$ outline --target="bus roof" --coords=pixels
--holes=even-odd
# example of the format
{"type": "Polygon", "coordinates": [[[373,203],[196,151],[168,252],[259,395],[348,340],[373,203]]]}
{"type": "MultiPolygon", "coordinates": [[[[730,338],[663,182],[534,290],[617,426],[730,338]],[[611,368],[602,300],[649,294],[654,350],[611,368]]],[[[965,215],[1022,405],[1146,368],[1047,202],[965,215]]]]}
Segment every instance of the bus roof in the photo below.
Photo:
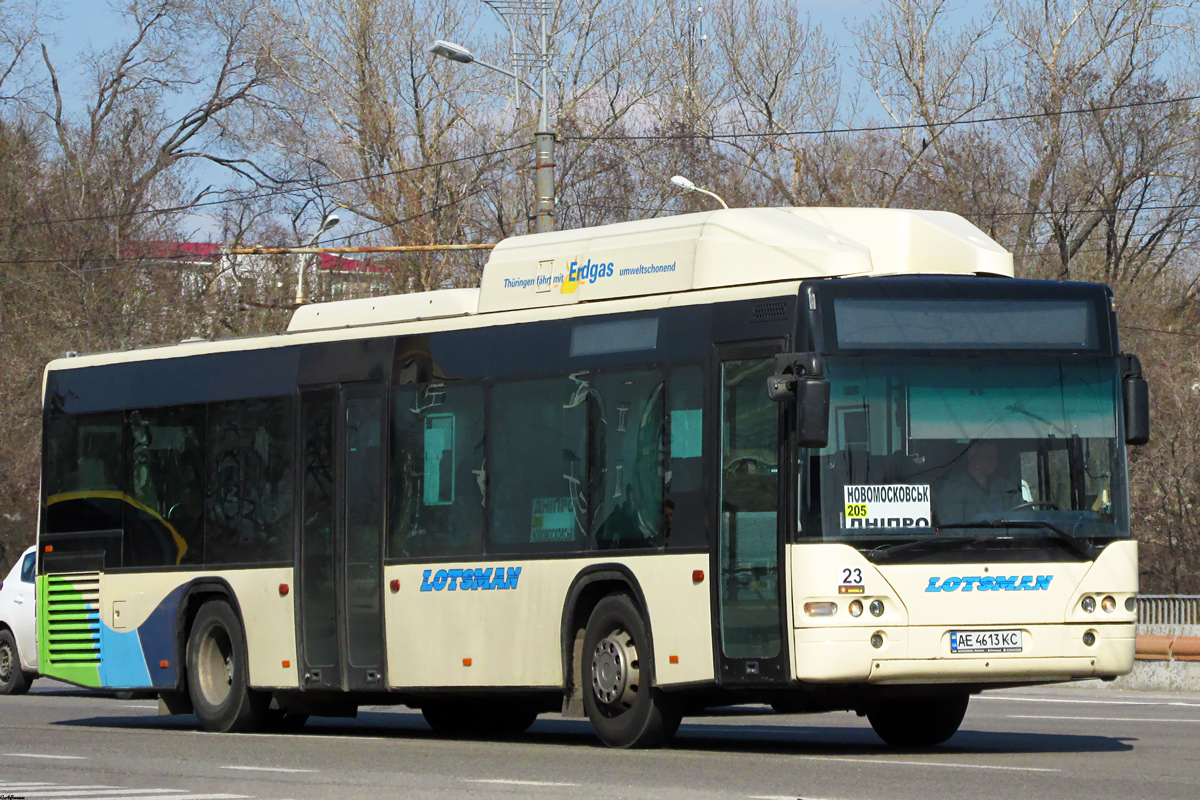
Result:
{"type": "Polygon", "coordinates": [[[497,244],[484,268],[480,287],[308,305],[296,310],[288,331],[312,330],[523,309],[545,308],[591,301],[815,278],[917,273],[1013,275],[1012,255],[964,218],[947,212],[874,208],[752,208],[729,209],[513,237],[497,244]]]}

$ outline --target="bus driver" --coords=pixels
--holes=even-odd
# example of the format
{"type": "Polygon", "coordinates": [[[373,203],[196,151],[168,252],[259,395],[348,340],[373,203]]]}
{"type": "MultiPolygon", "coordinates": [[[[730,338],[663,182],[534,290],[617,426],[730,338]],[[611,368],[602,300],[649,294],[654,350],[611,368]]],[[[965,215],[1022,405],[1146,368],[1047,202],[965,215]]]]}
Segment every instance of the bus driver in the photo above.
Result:
{"type": "Polygon", "coordinates": [[[1020,490],[1004,489],[1004,482],[997,474],[999,455],[997,444],[990,440],[974,440],[966,451],[966,469],[946,479],[937,497],[938,520],[945,524],[989,518],[1010,508],[1021,496],[1020,490]]]}

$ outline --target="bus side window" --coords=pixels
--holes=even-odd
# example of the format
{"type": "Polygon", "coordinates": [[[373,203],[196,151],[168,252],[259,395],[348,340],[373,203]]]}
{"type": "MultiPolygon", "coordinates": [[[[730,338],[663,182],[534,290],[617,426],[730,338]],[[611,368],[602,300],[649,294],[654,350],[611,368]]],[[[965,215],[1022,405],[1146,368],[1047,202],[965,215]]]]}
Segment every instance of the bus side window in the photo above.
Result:
{"type": "Polygon", "coordinates": [[[129,411],[126,415],[124,566],[171,566],[179,564],[200,564],[204,562],[204,510],[203,506],[205,409],[203,405],[129,411]]]}
{"type": "Polygon", "coordinates": [[[547,551],[560,552],[582,551],[586,542],[584,535],[586,500],[588,377],[584,372],[565,377],[498,384],[492,388],[489,421],[490,460],[488,467],[488,552],[503,553],[547,551]]]}
{"type": "Polygon", "coordinates": [[[588,483],[588,507],[591,513],[591,530],[597,549],[620,549],[653,547],[661,544],[664,524],[663,447],[664,406],[662,376],[658,370],[633,373],[601,374],[592,379],[588,483]]]}
{"type": "Polygon", "coordinates": [[[293,512],[292,496],[293,432],[293,399],[288,397],[217,403],[208,405],[207,435],[205,562],[209,564],[266,563],[283,562],[291,559],[293,512]]]}
{"type": "Polygon", "coordinates": [[[664,479],[664,535],[666,548],[705,547],[707,542],[707,522],[709,518],[707,496],[703,490],[703,402],[704,388],[702,367],[684,366],[669,370],[666,386],[666,438],[667,458],[664,479]]]}
{"type": "MultiPolygon", "coordinates": [[[[47,533],[68,533],[121,529],[123,512],[120,496],[123,452],[122,441],[123,418],[121,411],[79,415],[51,414],[46,421],[46,472],[45,485],[46,505],[44,525],[47,533]]],[[[109,566],[120,566],[109,561],[109,566]]]]}
{"type": "Polygon", "coordinates": [[[427,385],[398,387],[393,394],[391,518],[388,539],[389,557],[474,555],[482,552],[484,504],[484,448],[483,425],[484,392],[482,386],[427,385]]]}

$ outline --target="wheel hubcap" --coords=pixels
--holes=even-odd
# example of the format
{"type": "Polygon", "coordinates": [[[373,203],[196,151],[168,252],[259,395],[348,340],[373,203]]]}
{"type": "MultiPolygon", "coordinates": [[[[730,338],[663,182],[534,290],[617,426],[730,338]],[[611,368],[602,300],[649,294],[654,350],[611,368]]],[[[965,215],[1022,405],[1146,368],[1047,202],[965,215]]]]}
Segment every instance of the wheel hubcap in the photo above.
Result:
{"type": "Polygon", "coordinates": [[[636,697],[640,678],[638,656],[635,643],[626,632],[617,629],[599,642],[592,657],[592,687],[596,698],[604,705],[630,707],[636,697]]]}
{"type": "Polygon", "coordinates": [[[233,680],[232,647],[227,633],[222,628],[213,628],[201,643],[197,661],[200,688],[205,700],[212,705],[217,706],[223,704],[230,694],[233,680]]]}
{"type": "Polygon", "coordinates": [[[0,647],[0,682],[4,682],[8,680],[13,671],[14,659],[13,654],[9,646],[6,644],[0,647]]]}

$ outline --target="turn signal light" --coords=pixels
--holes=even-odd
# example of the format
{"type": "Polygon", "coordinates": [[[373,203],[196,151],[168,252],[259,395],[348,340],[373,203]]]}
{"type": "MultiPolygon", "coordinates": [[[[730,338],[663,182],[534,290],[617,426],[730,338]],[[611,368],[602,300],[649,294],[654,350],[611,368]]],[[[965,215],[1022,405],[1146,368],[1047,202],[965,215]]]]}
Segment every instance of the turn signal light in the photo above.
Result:
{"type": "Polygon", "coordinates": [[[803,607],[805,614],[811,617],[831,617],[837,614],[837,604],[833,602],[806,602],[803,607]]]}
{"type": "Polygon", "coordinates": [[[863,606],[860,600],[855,599],[851,602],[848,609],[851,616],[856,618],[862,615],[863,611],[863,606]]]}
{"type": "Polygon", "coordinates": [[[1116,601],[1114,597],[1110,596],[1105,596],[1101,602],[1101,607],[1104,612],[1110,613],[1114,611],[1116,607],[1116,601]]]}
{"type": "Polygon", "coordinates": [[[694,584],[698,584],[704,581],[704,570],[697,569],[692,572],[692,579],[694,584]]]}
{"type": "Polygon", "coordinates": [[[282,597],[287,596],[290,590],[289,585],[285,583],[281,583],[278,588],[279,594],[282,597]]]}
{"type": "Polygon", "coordinates": [[[399,592],[400,588],[400,581],[397,579],[392,579],[390,583],[390,588],[393,593],[399,592]]]}

